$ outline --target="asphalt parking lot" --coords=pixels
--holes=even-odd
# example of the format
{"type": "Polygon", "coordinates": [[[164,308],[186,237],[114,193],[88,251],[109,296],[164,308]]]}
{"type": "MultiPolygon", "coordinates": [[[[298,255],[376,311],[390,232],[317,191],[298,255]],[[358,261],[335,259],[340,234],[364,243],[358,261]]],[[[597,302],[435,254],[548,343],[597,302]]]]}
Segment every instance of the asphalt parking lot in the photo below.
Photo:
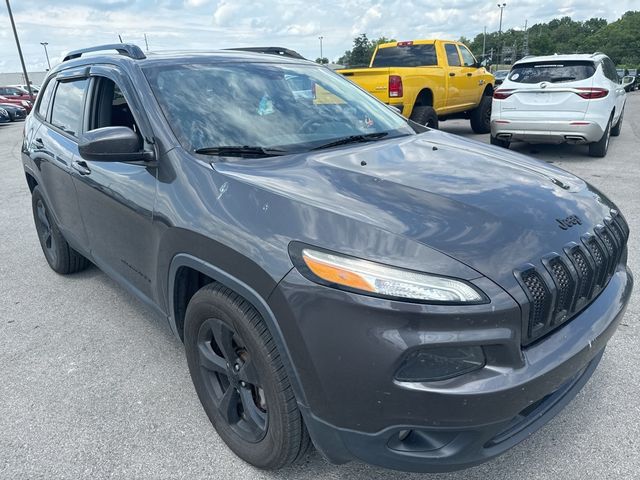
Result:
{"type": "MultiPolygon", "coordinates": [[[[261,479],[417,479],[450,480],[640,478],[640,403],[638,399],[640,380],[640,287],[636,287],[627,314],[592,379],[574,401],[547,426],[514,449],[488,463],[463,472],[437,475],[402,474],[356,463],[340,466],[330,465],[314,450],[300,463],[279,472],[259,472],[236,458],[217,436],[200,405],[190,379],[182,347],[162,321],[95,267],[75,276],[61,277],[49,269],[38,244],[31,214],[30,197],[19,160],[22,124],[0,125],[0,427],[0,479],[115,478],[158,479],[170,478],[261,479]]],[[[515,145],[514,149],[560,166],[595,184],[615,201],[626,216],[632,229],[629,257],[631,268],[640,273],[640,92],[629,95],[621,137],[613,138],[606,159],[587,157],[587,147],[515,145]]],[[[445,121],[441,129],[488,142],[488,135],[472,135],[467,121],[445,121]]]]}

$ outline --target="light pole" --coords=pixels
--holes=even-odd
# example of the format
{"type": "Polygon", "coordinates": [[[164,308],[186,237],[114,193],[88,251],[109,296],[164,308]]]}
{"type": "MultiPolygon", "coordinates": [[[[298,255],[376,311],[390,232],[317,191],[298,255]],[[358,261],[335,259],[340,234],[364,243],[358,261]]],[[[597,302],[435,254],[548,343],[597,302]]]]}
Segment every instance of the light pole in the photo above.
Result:
{"type": "Polygon", "coordinates": [[[483,46],[482,55],[484,61],[485,52],[486,48],[486,26],[484,26],[483,35],[483,46]]]}
{"type": "Polygon", "coordinates": [[[323,58],[323,38],[324,38],[323,36],[319,36],[318,38],[320,42],[320,58],[322,64],[323,58]]]}
{"type": "Polygon", "coordinates": [[[20,59],[23,72],[30,97],[33,97],[33,93],[31,87],[23,57],[18,35],[17,32],[9,0],[6,0],[6,4],[12,27],[20,59]]]}
{"type": "Polygon", "coordinates": [[[50,70],[51,69],[50,62],[47,49],[48,42],[40,42],[44,49],[47,61],[48,66],[48,70],[50,70]]]}
{"type": "Polygon", "coordinates": [[[499,33],[499,44],[498,46],[499,50],[498,59],[500,64],[501,60],[502,50],[501,39],[502,29],[503,11],[506,6],[506,2],[501,4],[497,4],[498,8],[500,8],[500,12],[499,33]]]}

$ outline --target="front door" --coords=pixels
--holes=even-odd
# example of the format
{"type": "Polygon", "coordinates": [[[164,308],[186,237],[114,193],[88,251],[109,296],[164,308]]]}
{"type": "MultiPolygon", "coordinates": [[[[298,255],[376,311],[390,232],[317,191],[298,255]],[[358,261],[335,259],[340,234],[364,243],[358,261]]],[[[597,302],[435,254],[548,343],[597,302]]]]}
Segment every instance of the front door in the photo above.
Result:
{"type": "MultiPolygon", "coordinates": [[[[122,281],[148,299],[152,298],[156,257],[156,247],[152,230],[152,219],[156,188],[156,167],[142,162],[101,162],[82,159],[85,170],[74,175],[82,216],[89,240],[92,257],[101,269],[122,281]]],[[[94,67],[92,71],[89,101],[85,123],[85,130],[114,126],[126,126],[141,135],[138,121],[129,106],[133,91],[126,80],[114,74],[107,76],[93,74],[94,70],[101,70],[94,67]],[[113,78],[120,79],[118,84],[113,78]]]]}

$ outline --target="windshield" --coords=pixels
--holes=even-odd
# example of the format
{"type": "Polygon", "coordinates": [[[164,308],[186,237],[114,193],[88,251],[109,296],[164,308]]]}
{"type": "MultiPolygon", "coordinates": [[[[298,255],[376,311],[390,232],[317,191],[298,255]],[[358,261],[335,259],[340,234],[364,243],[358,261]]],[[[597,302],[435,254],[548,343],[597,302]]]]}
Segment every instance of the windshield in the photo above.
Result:
{"type": "Polygon", "coordinates": [[[511,70],[509,76],[510,81],[521,83],[539,83],[545,81],[555,83],[584,80],[593,76],[596,70],[594,63],[589,61],[549,61],[545,62],[539,62],[523,63],[515,65],[511,70]]]}
{"type": "Polygon", "coordinates": [[[381,132],[385,138],[415,133],[404,119],[342,77],[323,67],[302,64],[246,63],[201,63],[158,66],[145,69],[145,73],[171,127],[185,148],[212,152],[221,151],[219,147],[255,147],[284,150],[288,152],[310,150],[326,143],[352,136],[373,140],[381,132]]]}

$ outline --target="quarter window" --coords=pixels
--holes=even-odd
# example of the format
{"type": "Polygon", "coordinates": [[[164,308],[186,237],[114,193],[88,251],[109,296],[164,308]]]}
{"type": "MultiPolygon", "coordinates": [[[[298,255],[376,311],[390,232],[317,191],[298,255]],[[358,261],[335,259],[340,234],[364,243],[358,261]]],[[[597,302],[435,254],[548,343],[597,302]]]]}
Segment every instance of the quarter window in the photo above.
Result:
{"type": "Polygon", "coordinates": [[[82,116],[85,96],[88,80],[83,79],[74,81],[60,82],[57,87],[53,103],[51,118],[51,124],[74,136],[78,136],[81,129],[82,116]]]}
{"type": "Polygon", "coordinates": [[[46,119],[48,110],[50,104],[55,84],[55,81],[50,81],[47,85],[44,90],[40,95],[40,100],[38,106],[38,112],[42,117],[46,119]]]}
{"type": "Polygon", "coordinates": [[[447,61],[449,66],[461,66],[460,57],[458,51],[455,44],[445,44],[445,50],[447,57],[447,61]]]}

